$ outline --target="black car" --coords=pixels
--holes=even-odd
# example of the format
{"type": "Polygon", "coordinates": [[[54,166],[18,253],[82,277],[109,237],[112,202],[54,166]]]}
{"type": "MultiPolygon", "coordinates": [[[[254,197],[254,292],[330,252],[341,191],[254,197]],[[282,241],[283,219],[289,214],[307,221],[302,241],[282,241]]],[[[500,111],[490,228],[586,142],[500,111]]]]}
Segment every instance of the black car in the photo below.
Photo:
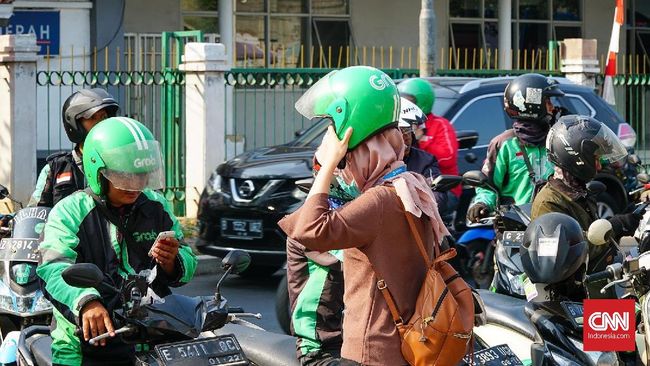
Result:
{"type": "MultiPolygon", "coordinates": [[[[285,215],[294,211],[301,205],[306,196],[296,185],[296,181],[310,177],[312,157],[327,127],[327,120],[322,120],[305,130],[300,132],[295,140],[279,146],[262,148],[247,152],[219,165],[208,181],[199,203],[199,238],[196,244],[198,250],[206,254],[221,256],[234,248],[247,250],[252,257],[251,273],[268,273],[279,268],[286,260],[284,235],[277,225],[277,221],[285,215]]],[[[429,79],[436,90],[435,114],[444,116],[455,126],[460,146],[458,160],[460,173],[481,168],[490,139],[511,127],[511,121],[503,110],[503,92],[511,77],[483,79],[439,77],[429,79]]],[[[560,87],[566,95],[553,102],[575,113],[589,115],[607,124],[628,146],[634,144],[635,134],[631,127],[599,97],[591,89],[573,84],[559,77],[560,87]]],[[[619,170],[601,173],[597,178],[607,185],[607,191],[600,195],[599,211],[604,216],[623,211],[627,204],[627,190],[632,188],[635,171],[624,174],[619,170]]],[[[455,224],[457,229],[463,230],[466,209],[473,194],[473,189],[466,189],[461,198],[455,224]]]]}

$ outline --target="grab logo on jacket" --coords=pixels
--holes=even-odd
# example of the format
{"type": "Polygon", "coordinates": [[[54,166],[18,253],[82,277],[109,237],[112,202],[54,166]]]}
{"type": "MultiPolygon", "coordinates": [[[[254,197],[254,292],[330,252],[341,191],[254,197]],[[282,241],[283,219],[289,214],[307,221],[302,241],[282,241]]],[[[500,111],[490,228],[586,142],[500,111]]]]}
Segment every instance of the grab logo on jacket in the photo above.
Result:
{"type": "Polygon", "coordinates": [[[622,300],[616,299],[585,299],[584,304],[583,331],[583,339],[584,351],[635,351],[635,302],[631,299],[622,300]]]}

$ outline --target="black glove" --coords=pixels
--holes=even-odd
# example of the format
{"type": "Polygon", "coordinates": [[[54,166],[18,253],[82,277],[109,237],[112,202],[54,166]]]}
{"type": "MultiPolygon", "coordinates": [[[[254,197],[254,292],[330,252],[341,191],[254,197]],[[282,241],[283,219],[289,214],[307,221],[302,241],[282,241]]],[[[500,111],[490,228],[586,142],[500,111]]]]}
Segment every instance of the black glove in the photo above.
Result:
{"type": "Polygon", "coordinates": [[[627,213],[613,216],[608,220],[611,224],[614,237],[619,240],[623,236],[632,236],[639,225],[640,220],[643,218],[643,215],[635,213],[627,213]]]}
{"type": "Polygon", "coordinates": [[[489,209],[488,206],[483,203],[479,202],[477,202],[468,209],[467,215],[467,219],[471,222],[477,222],[480,220],[479,219],[487,217],[489,213],[489,209]]]}

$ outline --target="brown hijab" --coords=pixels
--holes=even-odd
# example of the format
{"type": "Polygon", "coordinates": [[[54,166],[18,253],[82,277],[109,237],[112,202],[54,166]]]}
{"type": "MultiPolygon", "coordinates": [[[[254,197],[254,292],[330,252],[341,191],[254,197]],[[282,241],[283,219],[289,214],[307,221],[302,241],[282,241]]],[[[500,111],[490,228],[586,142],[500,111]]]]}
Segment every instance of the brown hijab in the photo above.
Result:
{"type": "Polygon", "coordinates": [[[422,176],[416,173],[406,171],[392,177],[384,179],[386,175],[395,170],[406,165],[402,160],[404,155],[404,141],[400,131],[395,128],[391,128],[371,137],[346,155],[346,168],[336,172],[350,185],[354,181],[362,193],[379,184],[391,183],[394,187],[406,210],[417,217],[421,217],[422,213],[430,218],[435,235],[440,240],[449,233],[442,221],[431,189],[422,176]]]}

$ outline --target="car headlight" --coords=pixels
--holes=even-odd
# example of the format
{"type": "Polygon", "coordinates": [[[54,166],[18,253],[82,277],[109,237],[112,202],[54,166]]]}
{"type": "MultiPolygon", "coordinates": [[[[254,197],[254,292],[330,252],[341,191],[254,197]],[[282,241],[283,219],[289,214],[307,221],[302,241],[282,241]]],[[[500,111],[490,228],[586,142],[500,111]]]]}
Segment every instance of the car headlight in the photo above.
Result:
{"type": "Polygon", "coordinates": [[[304,192],[300,189],[295,187],[291,194],[294,198],[301,201],[305,200],[308,194],[304,192]]]}
{"type": "Polygon", "coordinates": [[[209,179],[205,188],[207,193],[211,195],[215,193],[219,193],[222,191],[221,187],[222,181],[222,177],[218,173],[214,172],[209,179]]]}

